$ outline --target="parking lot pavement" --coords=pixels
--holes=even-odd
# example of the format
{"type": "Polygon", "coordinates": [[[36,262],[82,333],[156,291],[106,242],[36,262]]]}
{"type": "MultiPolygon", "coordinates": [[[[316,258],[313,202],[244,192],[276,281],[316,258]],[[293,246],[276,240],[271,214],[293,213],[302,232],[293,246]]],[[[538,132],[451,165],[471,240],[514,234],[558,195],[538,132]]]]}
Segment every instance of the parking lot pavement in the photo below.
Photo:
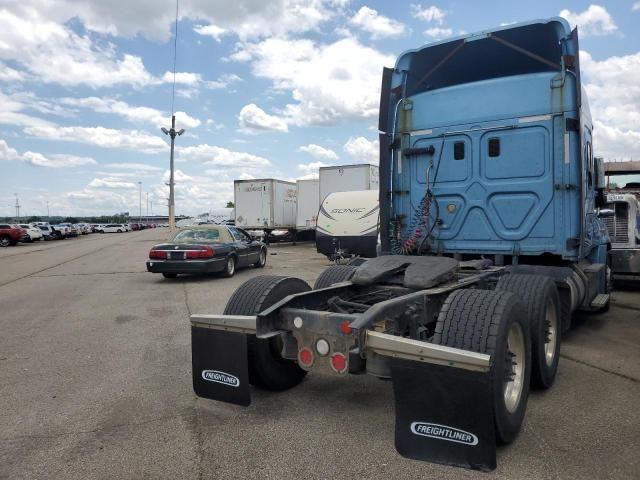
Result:
{"type": "Polygon", "coordinates": [[[195,398],[191,390],[189,312],[220,313],[235,287],[253,275],[268,274],[299,276],[311,283],[328,264],[309,244],[272,246],[267,268],[240,270],[234,278],[197,277],[169,280],[146,272],[144,263],[149,247],[167,233],[163,230],[124,233],[0,249],[0,478],[280,478],[478,478],[533,479],[640,478],[638,439],[640,432],[640,304],[638,291],[619,291],[607,314],[582,316],[565,339],[557,383],[550,391],[531,394],[523,432],[512,445],[498,449],[498,469],[486,474],[402,459],[393,448],[394,411],[391,384],[364,375],[343,379],[311,374],[297,387],[280,395],[253,390],[253,405],[245,408],[195,398]]]}

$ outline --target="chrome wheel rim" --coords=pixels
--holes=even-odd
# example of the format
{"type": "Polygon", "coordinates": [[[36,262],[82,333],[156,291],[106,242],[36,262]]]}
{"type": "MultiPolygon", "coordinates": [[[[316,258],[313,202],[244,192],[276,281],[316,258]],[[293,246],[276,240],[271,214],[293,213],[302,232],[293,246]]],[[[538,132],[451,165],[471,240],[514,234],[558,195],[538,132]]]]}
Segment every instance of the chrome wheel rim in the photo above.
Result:
{"type": "Polygon", "coordinates": [[[231,256],[228,260],[227,271],[228,269],[229,274],[233,274],[234,272],[235,266],[235,262],[233,258],[231,256]]]}
{"type": "Polygon", "coordinates": [[[547,306],[545,314],[545,342],[544,346],[545,354],[545,361],[547,366],[552,366],[555,360],[556,353],[558,326],[558,322],[557,313],[553,303],[550,302],[547,306]]]}
{"type": "Polygon", "coordinates": [[[266,253],[263,251],[261,251],[260,258],[260,265],[264,265],[266,262],[266,253]]]}
{"type": "Polygon", "coordinates": [[[505,376],[503,386],[504,403],[508,412],[513,413],[518,409],[524,386],[525,358],[525,343],[524,334],[519,323],[515,322],[510,327],[507,339],[507,347],[505,363],[505,376]]]}
{"type": "Polygon", "coordinates": [[[4,246],[8,246],[10,242],[8,239],[4,238],[0,240],[0,245],[4,246]]]}

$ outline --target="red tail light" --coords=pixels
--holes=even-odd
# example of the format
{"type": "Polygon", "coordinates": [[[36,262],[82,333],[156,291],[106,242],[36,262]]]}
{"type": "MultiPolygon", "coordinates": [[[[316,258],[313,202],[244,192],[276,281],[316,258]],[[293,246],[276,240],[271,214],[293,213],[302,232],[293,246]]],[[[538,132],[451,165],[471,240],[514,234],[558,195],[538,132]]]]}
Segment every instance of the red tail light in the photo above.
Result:
{"type": "Polygon", "coordinates": [[[149,258],[152,259],[166,259],[167,257],[167,252],[162,250],[151,249],[149,253],[149,258]]]}
{"type": "Polygon", "coordinates": [[[211,258],[214,256],[215,252],[213,248],[209,246],[202,246],[199,250],[187,251],[186,256],[187,259],[207,258],[211,258]]]}
{"type": "Polygon", "coordinates": [[[347,366],[347,362],[346,357],[340,353],[336,353],[331,356],[331,365],[334,371],[338,373],[342,373],[346,370],[347,366]]]}

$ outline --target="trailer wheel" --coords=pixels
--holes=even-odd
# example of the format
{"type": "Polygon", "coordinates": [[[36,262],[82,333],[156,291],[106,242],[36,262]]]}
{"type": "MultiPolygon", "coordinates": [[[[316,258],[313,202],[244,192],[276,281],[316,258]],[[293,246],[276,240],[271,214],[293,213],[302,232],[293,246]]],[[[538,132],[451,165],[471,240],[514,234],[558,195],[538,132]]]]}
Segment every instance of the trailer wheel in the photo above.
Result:
{"type": "Polygon", "coordinates": [[[551,387],[555,379],[559,361],[561,334],[561,310],[559,294],[553,280],[543,275],[511,274],[502,277],[497,284],[496,289],[514,293],[520,297],[528,314],[532,341],[532,385],[536,387],[546,389],[551,387]]]}
{"type": "Polygon", "coordinates": [[[347,281],[353,276],[357,267],[350,265],[333,265],[324,270],[317,279],[313,288],[314,290],[319,289],[326,288],[336,283],[347,281]]]}
{"type": "MultiPolygon", "coordinates": [[[[282,346],[282,339],[279,335],[266,339],[257,339],[255,335],[247,335],[249,372],[250,384],[272,391],[281,391],[297,385],[306,375],[306,371],[300,368],[295,361],[286,359],[281,356],[282,346]]],[[[304,281],[298,278],[277,276],[259,276],[250,279],[243,283],[233,294],[225,307],[224,314],[237,315],[256,315],[267,308],[289,295],[311,290],[310,286],[304,281]]]]}
{"type": "Polygon", "coordinates": [[[522,303],[515,294],[503,291],[469,290],[462,289],[452,292],[445,301],[439,314],[432,343],[491,355],[491,369],[494,403],[494,419],[497,440],[501,443],[510,443],[516,436],[523,422],[529,392],[531,344],[529,327],[522,303]]]}

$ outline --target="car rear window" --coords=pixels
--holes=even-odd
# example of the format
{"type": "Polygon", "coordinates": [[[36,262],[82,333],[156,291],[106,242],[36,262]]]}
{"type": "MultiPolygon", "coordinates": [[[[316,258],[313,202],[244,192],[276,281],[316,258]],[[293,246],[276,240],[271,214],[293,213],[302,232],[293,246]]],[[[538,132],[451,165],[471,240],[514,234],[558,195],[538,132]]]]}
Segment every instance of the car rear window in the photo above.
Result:
{"type": "Polygon", "coordinates": [[[210,229],[189,229],[187,230],[182,230],[176,234],[173,240],[175,242],[185,242],[208,243],[221,243],[220,233],[218,230],[210,229]]]}

